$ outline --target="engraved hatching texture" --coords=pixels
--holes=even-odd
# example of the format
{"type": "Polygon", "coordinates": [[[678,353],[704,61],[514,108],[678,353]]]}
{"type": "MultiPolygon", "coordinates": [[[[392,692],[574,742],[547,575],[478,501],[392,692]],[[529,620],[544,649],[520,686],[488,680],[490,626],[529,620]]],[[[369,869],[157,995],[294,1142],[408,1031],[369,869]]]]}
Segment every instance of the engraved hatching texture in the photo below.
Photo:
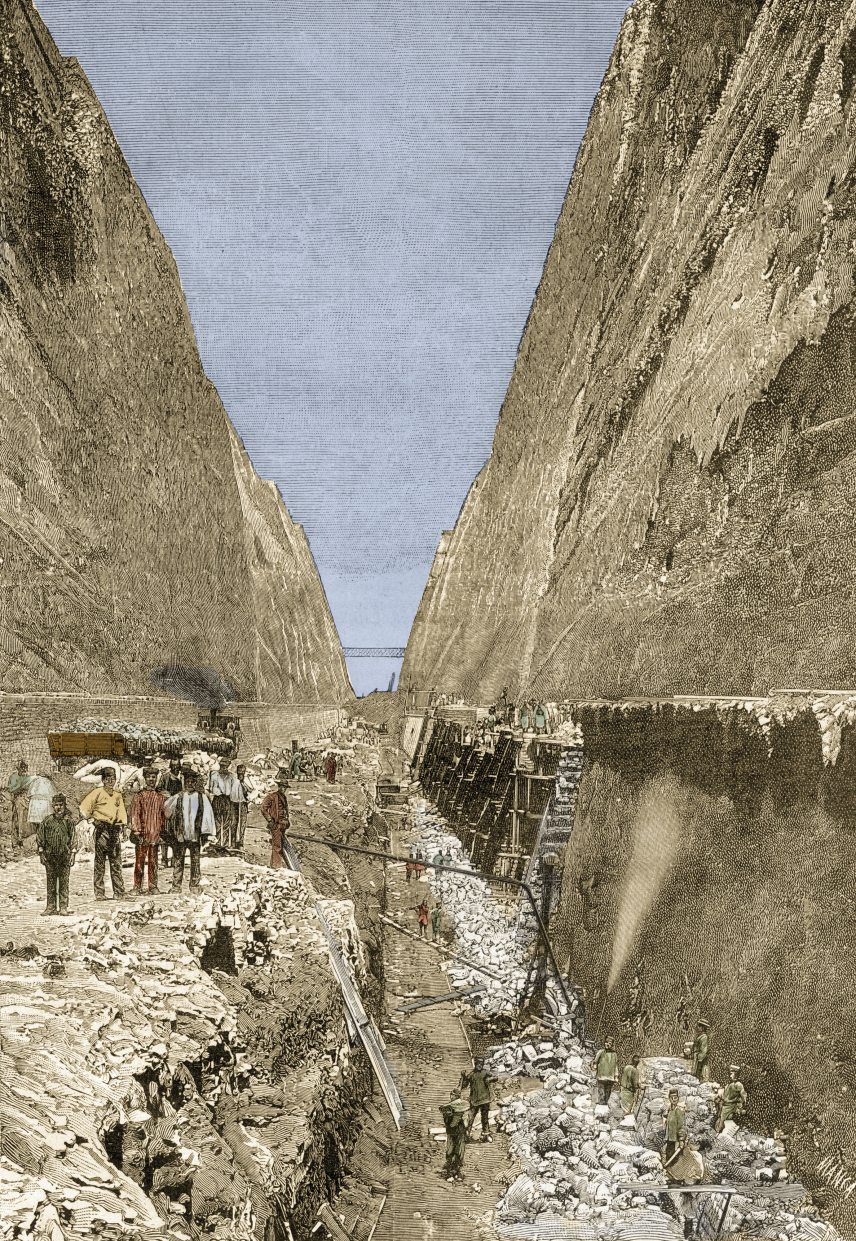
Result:
{"type": "Polygon", "coordinates": [[[502,689],[576,697],[684,692],[764,692],[777,684],[846,684],[856,672],[850,633],[856,620],[853,592],[853,278],[855,5],[842,0],[705,3],[640,0],[629,10],[593,112],[522,341],[489,460],[470,494],[417,615],[401,680],[489,699],[502,689]]]}
{"type": "Polygon", "coordinates": [[[146,691],[152,669],[171,663],[214,668],[243,700],[337,702],[351,696],[338,638],[302,529],[293,523],[275,488],[257,478],[201,365],[175,262],[134,182],[91,87],[75,60],[62,60],[35,11],[25,0],[1,0],[0,30],[0,434],[5,449],[0,466],[0,679],[7,690],[146,691]]]}

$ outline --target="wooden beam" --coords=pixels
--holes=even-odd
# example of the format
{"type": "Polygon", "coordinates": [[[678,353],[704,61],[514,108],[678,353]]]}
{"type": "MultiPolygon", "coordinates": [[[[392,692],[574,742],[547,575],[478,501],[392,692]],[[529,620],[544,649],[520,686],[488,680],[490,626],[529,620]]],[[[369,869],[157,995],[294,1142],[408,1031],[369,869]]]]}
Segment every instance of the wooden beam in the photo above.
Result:
{"type": "Polygon", "coordinates": [[[321,1206],[318,1212],[318,1218],[327,1230],[333,1241],[353,1241],[353,1235],[344,1228],[328,1203],[324,1202],[321,1206]]]}

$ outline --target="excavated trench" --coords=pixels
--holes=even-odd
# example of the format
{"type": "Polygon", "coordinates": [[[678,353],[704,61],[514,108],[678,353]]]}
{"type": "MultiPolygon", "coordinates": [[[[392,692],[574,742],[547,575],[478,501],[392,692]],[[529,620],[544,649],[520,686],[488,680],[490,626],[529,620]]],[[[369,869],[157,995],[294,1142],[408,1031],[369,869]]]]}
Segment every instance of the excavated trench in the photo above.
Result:
{"type": "MultiPolygon", "coordinates": [[[[552,908],[551,939],[585,1002],[592,1041],[613,1034],[621,1057],[680,1059],[700,1017],[711,1022],[711,1075],[723,1082],[732,1063],[739,1064],[750,1101],[746,1120],[762,1142],[783,1140],[791,1175],[804,1183],[817,1209],[847,1236],[855,1233],[852,1187],[856,1182],[853,1094],[847,1049],[853,1042],[849,985],[855,967],[848,915],[856,752],[848,733],[835,748],[809,708],[766,714],[743,704],[580,707],[574,716],[583,734],[584,759],[571,826],[561,850],[561,886],[552,908]]],[[[524,866],[517,856],[538,849],[561,787],[539,791],[534,805],[520,793],[532,769],[532,743],[521,762],[519,741],[502,733],[492,754],[462,743],[463,727],[437,719],[421,760],[422,785],[480,866],[524,866]]],[[[551,769],[559,773],[568,750],[559,748],[551,769]]]]}

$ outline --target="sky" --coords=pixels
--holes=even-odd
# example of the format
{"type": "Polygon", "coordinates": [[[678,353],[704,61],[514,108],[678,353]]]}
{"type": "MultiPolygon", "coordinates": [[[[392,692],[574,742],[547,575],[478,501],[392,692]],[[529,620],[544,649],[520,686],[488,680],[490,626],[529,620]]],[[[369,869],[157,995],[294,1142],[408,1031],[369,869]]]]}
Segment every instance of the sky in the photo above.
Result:
{"type": "MultiPolygon", "coordinates": [[[[452,527],[472,480],[489,456],[497,416],[584,128],[629,0],[194,0],[36,0],[62,53],[77,56],[99,96],[133,173],[177,261],[204,363],[261,476],[276,481],[294,518],[305,526],[344,645],[404,647],[441,532],[452,527]]],[[[348,667],[358,694],[388,683],[395,661],[353,660],[348,667]]]]}

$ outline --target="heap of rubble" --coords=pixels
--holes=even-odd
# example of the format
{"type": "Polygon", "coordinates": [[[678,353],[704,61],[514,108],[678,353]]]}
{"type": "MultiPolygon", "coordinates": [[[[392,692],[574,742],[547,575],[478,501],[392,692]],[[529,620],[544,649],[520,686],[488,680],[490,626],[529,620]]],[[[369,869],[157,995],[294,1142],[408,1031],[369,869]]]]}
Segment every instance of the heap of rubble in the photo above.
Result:
{"type": "MultiPolygon", "coordinates": [[[[735,1186],[726,1223],[728,1232],[747,1231],[782,1241],[795,1237],[800,1241],[834,1240],[808,1201],[778,1202],[758,1196],[763,1185],[788,1181],[785,1149],[780,1139],[758,1136],[730,1121],[722,1135],[714,1132],[716,1082],[701,1082],[689,1072],[687,1061],[671,1058],[650,1058],[639,1064],[644,1088],[637,1114],[625,1115],[615,1094],[608,1105],[596,1104],[591,1049],[577,1039],[568,1023],[559,1022],[553,1035],[530,1041],[515,1041],[494,1049],[487,1065],[501,1078],[514,1074],[540,1079],[540,1086],[523,1097],[509,1100],[502,1106],[499,1127],[510,1135],[512,1150],[525,1166],[498,1206],[499,1218],[507,1223],[546,1222],[557,1218],[591,1223],[596,1237],[607,1239],[646,1235],[683,1236],[674,1216],[664,1209],[664,1196],[655,1189],[666,1185],[660,1154],[664,1141],[669,1089],[678,1089],[686,1112],[689,1143],[704,1160],[705,1181],[735,1186]]],[[[695,1209],[684,1197],[682,1213],[695,1209]]]]}
{"type": "MultiPolygon", "coordinates": [[[[8,944],[0,963],[0,1119],[4,1153],[0,1160],[0,1238],[39,1237],[62,1241],[92,1236],[192,1241],[201,1232],[220,1240],[252,1241],[278,1202],[297,1211],[304,1197],[310,1210],[343,1094],[361,1094],[349,1086],[354,1070],[339,988],[330,972],[327,942],[313,910],[314,896],[298,873],[247,867],[218,894],[179,898],[167,905],[149,902],[76,921],[63,930],[63,952],[50,957],[8,944]]],[[[331,911],[346,954],[354,950],[346,901],[331,911]]],[[[346,1145],[353,1135],[335,1132],[336,1141],[346,1145]]]]}
{"type": "MultiPolygon", "coordinates": [[[[468,876],[429,867],[425,877],[443,904],[446,922],[454,928],[456,942],[462,956],[501,978],[491,977],[458,961],[447,962],[442,965],[453,988],[462,989],[479,985],[485,989],[473,1000],[480,1012],[488,1016],[509,1015],[515,1010],[526,979],[525,949],[518,934],[516,912],[506,909],[494,900],[487,883],[475,874],[468,876]]],[[[429,861],[436,853],[450,852],[453,866],[469,869],[470,863],[458,838],[449,831],[445,820],[423,798],[413,798],[411,808],[414,838],[429,861]]]]}
{"type": "MultiPolygon", "coordinates": [[[[683,1058],[647,1058],[640,1066],[644,1087],[636,1112],[625,1116],[617,1090],[608,1105],[597,1103],[592,1047],[580,1037],[576,1014],[567,1014],[492,1049],[487,1065],[500,1081],[520,1076],[540,1082],[535,1090],[503,1100],[497,1126],[509,1135],[512,1151],[523,1167],[496,1209],[500,1234],[610,1241],[684,1237],[683,1222],[702,1207],[687,1196],[657,1192],[667,1184],[661,1161],[669,1090],[677,1088],[685,1111],[689,1146],[702,1156],[705,1180],[735,1187],[722,1235],[751,1234],[777,1241],[837,1241],[837,1236],[795,1186],[796,1196],[782,1200],[762,1197],[764,1186],[788,1184],[786,1151],[779,1137],[761,1137],[729,1121],[720,1135],[715,1132],[717,1083],[698,1081],[683,1058]]],[[[466,1003],[491,1014],[510,1013],[523,984],[522,947],[507,913],[482,879],[429,869],[426,876],[454,921],[455,937],[462,953],[504,977],[504,983],[490,981],[486,997],[468,997],[466,1003]]],[[[411,804],[414,837],[429,860],[439,849],[451,851],[454,866],[469,866],[462,845],[431,805],[415,798],[411,804]]],[[[483,976],[454,962],[447,968],[454,986],[487,982],[483,976]]]]}

